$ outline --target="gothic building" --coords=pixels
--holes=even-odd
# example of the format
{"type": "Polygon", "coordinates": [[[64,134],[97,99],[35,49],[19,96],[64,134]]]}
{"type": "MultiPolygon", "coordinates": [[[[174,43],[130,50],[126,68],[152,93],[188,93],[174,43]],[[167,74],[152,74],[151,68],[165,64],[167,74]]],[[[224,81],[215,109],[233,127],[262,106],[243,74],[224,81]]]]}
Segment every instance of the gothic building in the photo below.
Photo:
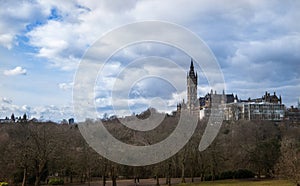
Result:
{"type": "Polygon", "coordinates": [[[186,109],[191,112],[199,114],[200,110],[207,110],[212,107],[213,104],[219,105],[220,104],[232,103],[238,97],[231,94],[225,94],[224,90],[222,94],[217,94],[216,90],[213,94],[213,90],[210,91],[212,92],[207,94],[203,97],[199,97],[199,99],[197,95],[198,77],[197,72],[195,72],[194,66],[193,59],[191,59],[190,68],[188,72],[187,73],[187,103],[183,100],[181,103],[177,104],[177,112],[179,113],[182,109],[186,109]]]}
{"type": "Polygon", "coordinates": [[[215,105],[224,104],[233,103],[237,101],[238,99],[237,95],[234,96],[233,94],[225,94],[225,91],[223,90],[222,94],[219,94],[215,91],[214,93],[212,89],[211,92],[206,94],[204,97],[199,97],[200,109],[212,108],[212,104],[217,104],[215,105]]]}
{"type": "Polygon", "coordinates": [[[194,114],[199,114],[200,119],[209,116],[213,107],[215,106],[224,105],[220,108],[224,114],[224,120],[241,120],[239,119],[248,120],[282,120],[284,117],[285,106],[282,104],[282,100],[281,96],[278,97],[274,91],[273,95],[267,92],[263,96],[259,98],[243,100],[239,99],[237,95],[229,94],[225,94],[224,89],[221,94],[216,92],[212,90],[203,97],[197,97],[197,93],[198,77],[197,72],[195,72],[193,60],[192,58],[191,61],[190,68],[187,74],[187,102],[183,101],[177,105],[177,113],[181,113],[181,109],[185,109],[194,114]]]}
{"type": "Polygon", "coordinates": [[[191,113],[195,113],[199,112],[199,103],[197,95],[198,76],[194,69],[193,59],[191,59],[190,69],[187,74],[187,102],[184,101],[184,99],[181,103],[177,104],[177,113],[180,113],[181,109],[186,109],[191,113]]]}
{"type": "Polygon", "coordinates": [[[249,98],[248,100],[238,100],[235,103],[226,105],[225,114],[225,120],[279,120],[283,120],[285,112],[285,107],[283,103],[282,105],[282,100],[281,96],[278,97],[275,92],[272,96],[270,93],[266,92],[262,97],[253,99],[249,98]]]}
{"type": "Polygon", "coordinates": [[[198,76],[196,71],[196,74],[194,70],[193,59],[191,59],[191,62],[190,69],[187,75],[187,109],[189,110],[193,110],[198,109],[199,101],[198,103],[197,96],[197,90],[198,76]]]}

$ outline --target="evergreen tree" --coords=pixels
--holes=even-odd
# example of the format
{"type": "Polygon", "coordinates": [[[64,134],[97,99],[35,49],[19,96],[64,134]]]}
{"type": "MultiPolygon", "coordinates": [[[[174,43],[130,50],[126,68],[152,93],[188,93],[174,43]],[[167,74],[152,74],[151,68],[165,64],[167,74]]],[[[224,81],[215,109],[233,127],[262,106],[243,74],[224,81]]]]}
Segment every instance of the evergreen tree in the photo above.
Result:
{"type": "Polygon", "coordinates": [[[23,121],[27,121],[27,116],[25,112],[22,119],[23,121]]]}
{"type": "Polygon", "coordinates": [[[15,122],[16,118],[15,120],[15,117],[13,112],[11,116],[11,121],[15,122]]]}

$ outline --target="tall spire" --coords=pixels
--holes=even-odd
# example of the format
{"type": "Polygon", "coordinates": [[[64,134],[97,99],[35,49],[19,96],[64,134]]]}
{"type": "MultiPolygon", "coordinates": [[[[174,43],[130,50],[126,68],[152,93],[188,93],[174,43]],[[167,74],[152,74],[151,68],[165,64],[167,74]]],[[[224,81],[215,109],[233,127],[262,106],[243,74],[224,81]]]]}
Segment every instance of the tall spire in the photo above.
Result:
{"type": "Polygon", "coordinates": [[[191,57],[191,61],[190,70],[193,71],[194,71],[193,59],[191,57]]]}
{"type": "Polygon", "coordinates": [[[198,104],[199,104],[198,101],[199,101],[197,97],[197,81],[198,77],[197,72],[194,71],[194,67],[193,60],[191,57],[190,69],[188,73],[187,82],[187,108],[191,111],[196,109],[198,104]]]}
{"type": "Polygon", "coordinates": [[[194,69],[194,65],[193,58],[191,58],[191,64],[190,68],[189,75],[192,79],[195,79],[196,75],[194,69]]]}

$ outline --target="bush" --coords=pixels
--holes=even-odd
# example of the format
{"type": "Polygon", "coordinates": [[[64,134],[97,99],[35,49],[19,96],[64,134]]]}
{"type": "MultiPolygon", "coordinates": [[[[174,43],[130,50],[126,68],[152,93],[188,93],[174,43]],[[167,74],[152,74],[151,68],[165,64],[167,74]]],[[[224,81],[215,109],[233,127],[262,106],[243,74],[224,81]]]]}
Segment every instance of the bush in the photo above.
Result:
{"type": "Polygon", "coordinates": [[[227,172],[223,172],[220,174],[220,178],[221,180],[224,179],[233,179],[235,175],[235,172],[231,171],[225,171],[227,172]]]}
{"type": "Polygon", "coordinates": [[[255,176],[255,175],[252,171],[245,169],[241,169],[235,172],[235,178],[239,179],[248,178],[254,178],[255,176]]]}
{"type": "Polygon", "coordinates": [[[205,181],[212,181],[212,176],[210,175],[206,175],[204,178],[205,181]]]}
{"type": "Polygon", "coordinates": [[[0,182],[0,186],[8,186],[8,183],[6,182],[0,182]]]}
{"type": "Polygon", "coordinates": [[[64,183],[65,182],[61,179],[55,178],[53,178],[49,180],[48,184],[51,185],[63,185],[64,183]]]}
{"type": "Polygon", "coordinates": [[[206,175],[204,178],[205,181],[210,181],[219,180],[220,179],[218,175],[215,175],[214,177],[211,175],[206,175]]]}

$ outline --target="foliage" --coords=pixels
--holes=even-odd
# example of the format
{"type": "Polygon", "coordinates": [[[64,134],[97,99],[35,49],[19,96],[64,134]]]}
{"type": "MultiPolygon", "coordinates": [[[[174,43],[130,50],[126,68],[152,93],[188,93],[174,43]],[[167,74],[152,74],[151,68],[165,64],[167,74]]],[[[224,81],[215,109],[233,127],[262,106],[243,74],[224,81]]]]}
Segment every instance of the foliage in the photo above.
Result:
{"type": "Polygon", "coordinates": [[[0,182],[0,186],[8,186],[8,183],[6,182],[0,182]]]}
{"type": "Polygon", "coordinates": [[[259,141],[256,145],[254,149],[250,154],[250,161],[255,168],[259,173],[263,173],[267,176],[269,177],[274,175],[274,167],[276,164],[280,156],[280,141],[276,139],[272,139],[264,141],[259,141]]]}
{"type": "Polygon", "coordinates": [[[225,179],[233,179],[235,177],[235,173],[237,172],[233,171],[225,171],[227,172],[223,172],[221,173],[219,178],[222,180],[225,179]]]}
{"type": "MultiPolygon", "coordinates": [[[[300,151],[298,138],[300,131],[283,122],[279,124],[269,121],[224,121],[220,132],[212,144],[205,151],[199,152],[198,147],[207,124],[207,120],[201,120],[192,138],[182,150],[171,158],[155,165],[145,166],[138,168],[116,164],[102,157],[89,147],[81,135],[77,125],[59,125],[52,123],[42,123],[29,121],[26,123],[0,124],[0,149],[2,153],[0,157],[0,171],[1,181],[5,180],[16,181],[15,185],[20,185],[23,181],[27,184],[38,186],[42,183],[45,177],[54,176],[62,178],[66,183],[81,182],[87,182],[94,177],[100,177],[111,179],[111,175],[132,178],[136,177],[143,178],[157,177],[161,178],[188,177],[204,180],[236,179],[253,177],[253,173],[265,175],[282,172],[282,177],[289,179],[300,179],[300,151]],[[294,137],[286,138],[292,130],[295,134],[294,137]],[[287,132],[283,132],[287,127],[292,129],[287,132]],[[274,166],[277,162],[281,162],[275,168],[274,166]],[[294,157],[299,158],[296,162],[294,157]]],[[[161,124],[154,129],[146,132],[135,131],[122,125],[118,119],[103,121],[106,128],[116,138],[128,144],[145,146],[160,142],[171,134],[179,120],[179,116],[165,116],[161,124]]],[[[139,116],[146,118],[148,111],[139,116]]],[[[123,118],[124,121],[132,118],[123,118]]]]}
{"type": "Polygon", "coordinates": [[[51,178],[48,183],[50,185],[63,185],[64,183],[65,182],[61,179],[57,178],[51,178]]]}
{"type": "Polygon", "coordinates": [[[254,178],[255,176],[255,175],[252,171],[245,169],[241,169],[239,170],[234,172],[234,178],[239,179],[250,178],[254,178]]]}

